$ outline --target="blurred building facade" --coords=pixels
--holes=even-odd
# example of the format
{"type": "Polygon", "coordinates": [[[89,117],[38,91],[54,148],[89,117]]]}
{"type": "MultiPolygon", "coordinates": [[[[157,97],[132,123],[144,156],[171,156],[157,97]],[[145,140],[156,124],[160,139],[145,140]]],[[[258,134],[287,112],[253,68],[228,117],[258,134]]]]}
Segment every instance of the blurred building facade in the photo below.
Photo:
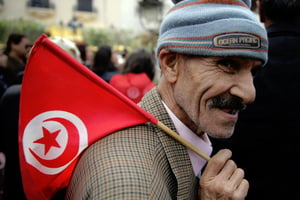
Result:
{"type": "Polygon", "coordinates": [[[171,0],[0,0],[0,19],[21,19],[39,22],[56,34],[61,35],[64,33],[55,33],[55,31],[64,31],[64,28],[69,28],[65,30],[70,31],[70,27],[74,31],[81,28],[115,28],[123,30],[129,30],[135,32],[140,32],[145,30],[145,25],[154,26],[160,22],[160,19],[170,7],[172,5],[171,0]],[[155,22],[151,22],[152,17],[155,22]],[[145,22],[146,19],[150,20],[145,22]]]}

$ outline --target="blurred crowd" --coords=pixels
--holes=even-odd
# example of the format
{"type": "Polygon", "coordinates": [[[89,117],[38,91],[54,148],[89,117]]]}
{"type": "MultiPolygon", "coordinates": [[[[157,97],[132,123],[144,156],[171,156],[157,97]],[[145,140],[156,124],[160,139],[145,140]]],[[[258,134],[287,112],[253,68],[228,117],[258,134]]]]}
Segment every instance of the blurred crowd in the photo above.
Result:
{"type": "MultiPolygon", "coordinates": [[[[28,36],[22,33],[11,33],[7,39],[4,49],[0,49],[0,142],[0,199],[25,199],[23,190],[19,165],[18,146],[18,124],[19,102],[23,74],[34,42],[30,40],[28,36]]],[[[156,60],[152,52],[142,48],[131,51],[125,49],[119,51],[109,44],[100,44],[96,49],[92,46],[84,42],[75,42],[65,38],[57,36],[48,36],[49,39],[78,61],[96,74],[134,102],[138,103],[146,92],[153,88],[158,83],[159,75],[159,70],[157,66],[156,60]]]]}
{"type": "MultiPolygon", "coordinates": [[[[122,51],[118,50],[109,44],[100,44],[96,48],[84,42],[74,42],[66,38],[58,36],[52,37],[48,38],[59,46],[78,61],[94,72],[100,77],[109,83],[112,77],[118,74],[118,76],[133,73],[134,75],[144,73],[148,76],[137,84],[144,84],[141,82],[144,82],[156,84],[159,78],[159,72],[153,52],[142,48],[133,50],[130,53],[125,47],[122,51]],[[127,58],[129,58],[128,63],[127,58]]],[[[0,49],[0,95],[1,97],[7,88],[12,85],[21,83],[23,72],[24,72],[27,60],[34,41],[32,41],[25,35],[21,33],[12,33],[7,40],[4,49],[0,49]]],[[[120,91],[124,91],[123,87],[120,91]]],[[[132,99],[136,102],[138,100],[132,99]]],[[[116,84],[114,79],[114,85],[116,84]]]]}

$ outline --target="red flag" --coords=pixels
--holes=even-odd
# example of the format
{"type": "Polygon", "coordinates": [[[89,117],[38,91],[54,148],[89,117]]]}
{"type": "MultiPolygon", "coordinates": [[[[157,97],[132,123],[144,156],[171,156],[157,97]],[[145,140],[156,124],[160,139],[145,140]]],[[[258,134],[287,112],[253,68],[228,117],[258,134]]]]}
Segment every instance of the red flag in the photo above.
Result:
{"type": "Polygon", "coordinates": [[[37,200],[50,199],[58,190],[67,186],[73,170],[81,152],[91,144],[97,140],[117,130],[146,122],[157,123],[157,119],[142,109],[92,72],[85,66],[80,63],[47,38],[44,34],[37,39],[30,55],[25,71],[22,84],[20,104],[19,135],[19,144],[21,172],[25,194],[29,200],[37,200]]]}

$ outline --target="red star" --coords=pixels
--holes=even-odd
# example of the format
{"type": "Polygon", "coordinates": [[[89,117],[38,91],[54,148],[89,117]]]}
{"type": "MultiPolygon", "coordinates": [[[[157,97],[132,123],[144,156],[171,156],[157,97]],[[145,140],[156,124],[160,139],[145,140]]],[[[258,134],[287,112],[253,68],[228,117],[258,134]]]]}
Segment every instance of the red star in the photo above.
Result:
{"type": "Polygon", "coordinates": [[[61,130],[56,131],[52,133],[49,132],[46,128],[42,127],[43,129],[43,135],[45,135],[41,138],[33,142],[36,143],[44,144],[45,148],[44,146],[44,155],[46,155],[49,151],[51,147],[56,147],[60,148],[61,147],[56,140],[56,138],[58,135],[60,131],[61,130]]]}

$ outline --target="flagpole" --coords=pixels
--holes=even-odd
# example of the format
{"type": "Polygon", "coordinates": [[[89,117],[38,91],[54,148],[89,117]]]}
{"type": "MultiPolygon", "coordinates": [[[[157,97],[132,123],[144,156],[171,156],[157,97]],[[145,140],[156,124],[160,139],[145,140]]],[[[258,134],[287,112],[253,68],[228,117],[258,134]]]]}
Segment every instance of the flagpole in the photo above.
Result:
{"type": "Polygon", "coordinates": [[[190,149],[196,153],[198,155],[207,161],[211,160],[209,159],[211,158],[197,148],[192,144],[173,131],[161,122],[159,120],[156,125],[161,129],[167,133],[169,135],[175,139],[186,147],[190,149]]]}

